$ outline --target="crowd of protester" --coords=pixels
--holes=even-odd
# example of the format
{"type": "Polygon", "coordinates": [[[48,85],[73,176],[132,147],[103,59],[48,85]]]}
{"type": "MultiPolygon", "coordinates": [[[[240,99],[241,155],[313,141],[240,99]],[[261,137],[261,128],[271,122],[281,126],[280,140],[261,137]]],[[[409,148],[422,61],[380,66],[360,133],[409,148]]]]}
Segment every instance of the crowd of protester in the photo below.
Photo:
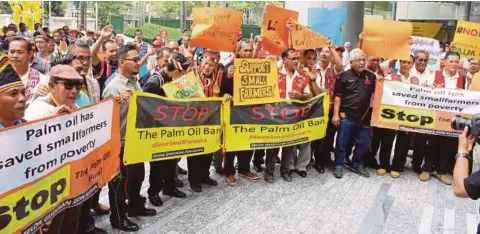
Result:
{"type": "MultiPolygon", "coordinates": [[[[391,80],[434,88],[468,89],[472,78],[479,70],[478,59],[465,60],[457,53],[451,51],[453,44],[444,47],[440,69],[435,71],[428,68],[429,54],[424,51],[417,51],[407,60],[396,61],[367,55],[347,41],[343,46],[335,46],[330,43],[325,47],[302,51],[286,48],[280,56],[272,55],[262,47],[262,37],[253,35],[249,38],[239,38],[235,53],[211,50],[192,45],[188,31],[183,32],[182,38],[169,38],[167,31],[161,31],[152,43],[144,42],[142,31],[137,30],[132,42],[126,44],[124,35],[114,35],[112,25],[107,25],[98,32],[73,30],[67,26],[51,31],[37,23],[31,32],[21,23],[4,26],[0,47],[2,54],[2,69],[0,82],[0,128],[63,113],[68,113],[107,98],[115,98],[122,103],[126,103],[132,91],[140,91],[166,96],[161,86],[192,71],[202,80],[206,97],[223,97],[229,100],[233,97],[234,58],[268,58],[277,61],[280,93],[283,99],[307,100],[326,91],[330,96],[330,114],[325,138],[308,143],[275,149],[208,154],[186,158],[188,169],[179,168],[177,159],[150,162],[149,187],[146,198],[139,193],[145,177],[145,164],[120,165],[121,174],[108,183],[109,207],[99,203],[99,191],[81,205],[64,210],[42,229],[43,233],[105,233],[103,229],[96,228],[92,213],[99,215],[110,214],[111,227],[126,231],[136,231],[141,228],[128,217],[156,215],[156,210],[147,206],[163,206],[160,191],[165,195],[183,199],[187,196],[181,189],[185,186],[178,175],[187,175],[190,189],[199,193],[219,183],[210,177],[210,166],[225,177],[225,184],[236,185],[235,173],[250,180],[258,180],[261,172],[266,182],[273,184],[275,164],[279,162],[281,178],[291,183],[294,173],[307,178],[310,167],[321,173],[330,168],[336,178],[343,178],[345,168],[364,177],[371,176],[365,167],[374,168],[379,177],[389,173],[392,178],[399,178],[405,169],[407,157],[412,157],[412,170],[418,173],[420,181],[428,181],[433,175],[445,184],[450,185],[456,150],[456,138],[428,135],[371,127],[370,122],[372,109],[371,102],[376,82],[391,80]],[[296,81],[301,90],[291,88],[296,81]]],[[[119,157],[123,159],[124,130],[122,133],[122,148],[119,157]]],[[[122,117],[122,129],[127,121],[122,117]]]]}

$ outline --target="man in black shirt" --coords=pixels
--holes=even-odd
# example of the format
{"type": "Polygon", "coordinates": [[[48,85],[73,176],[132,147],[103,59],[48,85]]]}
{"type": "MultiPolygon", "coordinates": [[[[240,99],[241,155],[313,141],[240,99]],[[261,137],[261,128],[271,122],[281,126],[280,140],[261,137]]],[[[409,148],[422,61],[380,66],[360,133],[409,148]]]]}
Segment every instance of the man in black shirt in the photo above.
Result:
{"type": "MultiPolygon", "coordinates": [[[[455,196],[465,198],[469,197],[474,200],[480,199],[480,170],[475,172],[469,176],[471,168],[471,163],[473,159],[469,153],[472,151],[473,145],[477,136],[470,135],[468,127],[465,127],[463,132],[459,137],[458,148],[457,153],[455,157],[455,166],[453,174],[453,189],[455,196]]],[[[477,228],[477,233],[480,233],[480,224],[477,228]]]]}
{"type": "Polygon", "coordinates": [[[337,139],[335,151],[335,168],[333,173],[336,178],[342,178],[345,164],[344,161],[347,156],[346,154],[349,141],[355,140],[355,150],[352,162],[352,171],[364,177],[369,177],[369,173],[365,169],[363,165],[363,159],[368,152],[371,140],[370,135],[370,121],[371,113],[369,109],[373,91],[374,92],[376,76],[371,72],[365,69],[365,55],[363,51],[359,49],[355,49],[350,52],[351,62],[351,69],[341,73],[339,78],[335,83],[334,94],[334,111],[332,119],[332,123],[339,128],[337,134],[337,139]]]}
{"type": "MultiPolygon", "coordinates": [[[[162,206],[163,202],[159,196],[159,192],[163,189],[163,194],[174,197],[185,198],[186,194],[175,187],[177,159],[169,159],[171,160],[166,160],[150,162],[151,169],[150,171],[149,180],[150,186],[148,190],[148,198],[153,206],[162,206]]],[[[173,77],[179,76],[184,74],[188,67],[187,60],[182,54],[177,54],[169,58],[166,66],[161,68],[158,66],[162,66],[163,52],[171,53],[171,49],[165,47],[160,50],[159,59],[159,63],[152,74],[147,73],[148,77],[143,87],[143,91],[166,97],[165,92],[162,87],[165,84],[172,81],[173,77]],[[182,70],[177,69],[173,62],[178,64],[182,64],[182,70]]]]}

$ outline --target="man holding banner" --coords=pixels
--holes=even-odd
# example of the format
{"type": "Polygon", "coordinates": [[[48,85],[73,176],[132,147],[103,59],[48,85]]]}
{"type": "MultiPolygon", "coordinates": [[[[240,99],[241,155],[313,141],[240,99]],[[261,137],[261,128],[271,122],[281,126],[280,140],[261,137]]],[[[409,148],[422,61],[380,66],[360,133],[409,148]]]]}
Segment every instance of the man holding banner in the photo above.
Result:
{"type": "MultiPolygon", "coordinates": [[[[451,179],[447,174],[450,170],[449,166],[453,165],[453,162],[456,151],[456,138],[445,136],[430,136],[430,138],[425,146],[428,152],[425,155],[425,159],[420,176],[420,181],[428,181],[431,177],[431,173],[436,169],[437,176],[442,183],[449,185],[451,185],[451,179]]],[[[465,89],[465,78],[458,73],[459,67],[460,55],[456,52],[447,52],[444,61],[446,68],[436,71],[434,85],[436,88],[457,89],[465,89]]]]}
{"type": "MultiPolygon", "coordinates": [[[[421,86],[434,88],[433,87],[435,76],[435,72],[427,67],[429,59],[429,53],[423,50],[419,50],[414,52],[415,61],[411,73],[413,76],[417,77],[421,86]]],[[[412,168],[416,173],[421,173],[421,167],[424,158],[426,154],[424,145],[426,145],[431,136],[423,133],[417,133],[415,139],[415,143],[414,150],[412,158],[412,168]]]]}
{"type": "MultiPolygon", "coordinates": [[[[308,80],[297,72],[300,57],[294,49],[290,48],[282,51],[283,69],[278,73],[279,78],[280,98],[285,99],[307,100],[311,97],[311,93],[308,80]]],[[[310,143],[301,144],[301,145],[282,147],[281,165],[280,169],[282,178],[286,181],[289,182],[293,181],[292,175],[292,171],[296,170],[299,175],[303,177],[307,177],[306,167],[309,163],[311,158],[311,150],[310,143]],[[297,158],[297,149],[300,151],[297,158]]],[[[266,153],[266,159],[265,180],[270,183],[272,183],[274,179],[273,175],[274,171],[276,157],[279,152],[279,148],[275,148],[273,149],[268,149],[266,153]]]]}
{"type": "MultiPolygon", "coordinates": [[[[150,162],[150,173],[149,178],[150,186],[148,190],[148,200],[155,206],[161,206],[164,204],[158,194],[163,188],[163,194],[180,198],[185,198],[186,194],[176,188],[175,183],[176,175],[177,159],[167,159],[169,160],[154,161],[150,162]]],[[[166,83],[170,82],[175,78],[180,75],[184,74],[189,65],[186,64],[186,58],[181,54],[176,53],[175,56],[169,58],[168,61],[163,68],[157,67],[158,71],[152,74],[148,79],[143,87],[143,91],[155,94],[162,96],[166,96],[164,89],[161,87],[166,83]],[[174,63],[183,65],[182,69],[184,70],[177,69],[174,63]]],[[[162,48],[162,53],[166,51],[166,50],[162,48]]],[[[165,48],[171,51],[168,47],[165,48]]]]}
{"type": "MultiPolygon", "coordinates": [[[[79,93],[83,82],[83,79],[72,66],[64,65],[57,65],[52,68],[50,72],[50,81],[49,86],[51,91],[47,96],[36,99],[28,108],[25,115],[26,120],[31,121],[63,113],[69,113],[79,108],[75,104],[75,100],[79,93]]],[[[76,233],[77,228],[80,220],[81,210],[82,205],[69,208],[63,211],[56,216],[48,227],[48,231],[44,233],[59,233],[76,233]]]]}
{"type": "MultiPolygon", "coordinates": [[[[399,131],[383,128],[374,128],[374,133],[371,146],[372,154],[375,155],[380,147],[380,164],[377,170],[377,175],[384,175],[389,170],[392,178],[398,178],[403,170],[405,164],[409,146],[410,134],[404,131],[399,131]],[[394,154],[392,165],[390,165],[390,158],[395,136],[396,140],[394,154]]],[[[418,85],[420,82],[418,78],[412,75],[411,70],[414,59],[412,55],[410,61],[400,60],[400,68],[398,72],[392,73],[385,78],[386,80],[390,80],[418,85]]]]}
{"type": "MultiPolygon", "coordinates": [[[[236,184],[234,162],[236,157],[239,165],[238,169],[238,173],[248,179],[253,180],[257,180],[259,177],[254,173],[250,171],[250,162],[252,158],[253,152],[252,150],[245,150],[247,151],[231,152],[226,152],[224,159],[223,171],[225,175],[225,180],[227,184],[232,185],[236,184]]],[[[224,71],[225,71],[224,75],[225,79],[223,79],[220,88],[220,96],[224,97],[228,100],[232,100],[234,89],[234,79],[240,79],[240,77],[234,77],[234,62],[233,60],[226,65],[224,71]]],[[[252,42],[248,39],[242,39],[237,43],[236,58],[253,58],[253,51],[254,47],[252,42]]]]}
{"type": "MultiPolygon", "coordinates": [[[[329,122],[327,126],[327,131],[324,139],[318,140],[312,142],[313,153],[315,156],[315,161],[314,168],[320,173],[324,173],[326,165],[333,164],[330,152],[333,148],[334,137],[337,129],[331,123],[331,118],[333,114],[333,90],[336,77],[343,69],[342,61],[339,54],[335,51],[331,41],[328,46],[321,48],[319,56],[320,58],[318,63],[309,69],[312,75],[304,74],[305,70],[301,66],[298,70],[300,75],[310,78],[310,88],[312,92],[312,96],[316,96],[323,92],[327,92],[330,96],[330,101],[329,122]],[[317,90],[315,86],[319,86],[317,90]]],[[[308,55],[316,60],[316,55],[315,51],[309,52],[311,50],[306,50],[304,53],[304,61],[309,60],[308,55]]]]}
{"type": "MultiPolygon", "coordinates": [[[[139,230],[139,226],[127,218],[127,207],[126,200],[128,196],[128,212],[130,217],[141,216],[152,216],[156,215],[156,210],[146,208],[143,199],[140,195],[141,185],[144,179],[145,173],[144,164],[140,163],[126,166],[123,163],[123,157],[125,140],[126,116],[128,109],[128,102],[124,102],[121,106],[121,132],[122,148],[119,156],[121,160],[121,172],[118,177],[109,182],[109,199],[111,211],[110,220],[112,227],[125,231],[135,231],[139,230]]],[[[142,91],[137,78],[139,71],[138,61],[139,61],[137,49],[132,45],[126,45],[121,47],[116,55],[119,67],[115,77],[105,88],[103,94],[103,98],[115,97],[116,98],[120,97],[124,100],[129,98],[132,91],[142,91]]]]}

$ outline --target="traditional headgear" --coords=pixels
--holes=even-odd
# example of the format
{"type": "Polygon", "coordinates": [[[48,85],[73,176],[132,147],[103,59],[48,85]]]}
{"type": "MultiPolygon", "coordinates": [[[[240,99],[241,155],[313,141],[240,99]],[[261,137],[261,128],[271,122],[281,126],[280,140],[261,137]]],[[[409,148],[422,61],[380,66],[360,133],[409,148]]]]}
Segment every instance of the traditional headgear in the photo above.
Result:
{"type": "Polygon", "coordinates": [[[8,57],[4,55],[0,55],[0,92],[2,92],[11,88],[24,87],[24,85],[16,71],[14,69],[10,62],[8,57]]]}
{"type": "Polygon", "coordinates": [[[177,70],[178,70],[182,71],[187,70],[190,65],[190,63],[189,61],[183,54],[179,53],[174,53],[168,60],[168,65],[174,66],[173,67],[177,70]]]}
{"type": "Polygon", "coordinates": [[[216,63],[219,62],[220,56],[221,55],[217,52],[212,50],[205,50],[203,54],[203,58],[205,59],[209,59],[216,63]]]}

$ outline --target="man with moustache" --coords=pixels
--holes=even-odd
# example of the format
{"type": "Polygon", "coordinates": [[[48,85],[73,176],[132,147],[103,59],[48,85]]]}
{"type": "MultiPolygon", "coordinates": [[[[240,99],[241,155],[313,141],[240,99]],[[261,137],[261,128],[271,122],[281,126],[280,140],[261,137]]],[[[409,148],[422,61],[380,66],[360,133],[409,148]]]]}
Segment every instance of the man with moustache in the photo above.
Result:
{"type": "MultiPolygon", "coordinates": [[[[32,103],[28,107],[25,113],[25,118],[27,121],[31,121],[63,113],[69,113],[79,108],[75,103],[77,97],[83,84],[82,78],[73,67],[66,65],[55,65],[50,72],[50,80],[49,85],[50,91],[47,96],[38,98],[32,103]]],[[[44,233],[52,234],[71,233],[76,233],[78,227],[82,203],[77,206],[68,208],[55,216],[44,233]]]]}
{"type": "MultiPolygon", "coordinates": [[[[223,171],[225,176],[225,180],[228,185],[232,185],[236,184],[234,161],[236,156],[238,163],[238,171],[240,175],[248,179],[253,180],[257,180],[258,176],[254,173],[250,171],[250,163],[253,153],[252,149],[247,151],[231,152],[227,152],[224,158],[223,171]]],[[[230,101],[234,91],[233,87],[234,71],[233,60],[227,64],[224,69],[224,75],[220,85],[220,91],[219,95],[226,98],[230,101]]],[[[237,45],[236,54],[236,58],[253,58],[253,44],[250,40],[246,39],[241,39],[237,45]]]]}
{"type": "MultiPolygon", "coordinates": [[[[298,69],[300,75],[309,78],[310,82],[310,86],[313,96],[316,96],[323,92],[327,92],[330,96],[330,104],[329,119],[331,119],[333,114],[333,90],[336,77],[343,69],[342,60],[330,42],[327,46],[321,48],[319,58],[320,56],[320,61],[315,66],[316,54],[314,50],[308,50],[304,52],[304,62],[305,64],[298,69]]],[[[326,165],[333,165],[330,152],[333,150],[333,144],[336,131],[335,125],[334,127],[330,120],[326,132],[325,138],[312,142],[312,152],[315,156],[314,168],[320,173],[324,173],[326,165]]]]}
{"type": "MultiPolygon", "coordinates": [[[[406,161],[406,157],[408,152],[410,139],[410,133],[402,131],[397,131],[389,129],[379,128],[374,128],[374,133],[371,148],[371,154],[375,156],[380,147],[380,153],[379,158],[380,164],[377,170],[377,174],[381,176],[389,172],[392,178],[398,178],[403,170],[406,161]],[[390,165],[391,155],[393,144],[395,138],[396,138],[393,161],[390,165]]],[[[412,55],[409,60],[400,60],[400,68],[398,72],[389,74],[384,80],[390,80],[407,83],[415,85],[419,85],[420,81],[418,77],[412,75],[411,69],[414,62],[414,58],[412,55]]]]}
{"type": "Polygon", "coordinates": [[[376,76],[371,72],[365,69],[365,62],[366,58],[364,52],[360,49],[355,49],[350,52],[350,61],[351,69],[341,73],[335,83],[334,94],[334,111],[332,119],[332,123],[339,128],[338,131],[335,152],[335,168],[333,172],[334,177],[339,179],[343,177],[347,152],[351,142],[355,141],[355,149],[350,170],[364,177],[369,177],[369,173],[365,169],[363,165],[363,159],[369,150],[370,142],[370,119],[369,112],[371,97],[374,92],[376,76]]]}
{"type": "MultiPolygon", "coordinates": [[[[443,183],[447,185],[451,185],[451,179],[447,174],[451,168],[456,152],[456,145],[457,143],[456,138],[444,136],[431,136],[424,147],[426,149],[424,163],[422,167],[422,172],[419,177],[421,181],[428,181],[431,177],[432,172],[436,169],[436,177],[443,183]]],[[[445,64],[445,68],[435,72],[434,86],[437,88],[456,89],[465,89],[465,77],[459,74],[459,70],[460,54],[451,51],[446,53],[444,62],[445,64]]]]}
{"type": "Polygon", "coordinates": [[[126,114],[128,111],[128,99],[132,91],[142,91],[137,77],[139,72],[139,61],[138,52],[135,46],[128,44],[121,47],[117,53],[118,67],[118,71],[116,75],[106,87],[103,93],[103,98],[115,97],[119,97],[124,101],[121,106],[121,141],[122,145],[121,149],[120,158],[121,165],[120,166],[121,173],[109,183],[109,197],[111,213],[110,220],[112,227],[118,229],[125,231],[139,231],[139,226],[127,218],[127,210],[130,217],[143,216],[152,216],[156,215],[156,210],[146,208],[143,199],[140,195],[141,186],[145,176],[145,172],[144,163],[128,165],[123,165],[123,160],[126,124],[126,114]],[[128,209],[126,202],[128,196],[128,209]]]}

